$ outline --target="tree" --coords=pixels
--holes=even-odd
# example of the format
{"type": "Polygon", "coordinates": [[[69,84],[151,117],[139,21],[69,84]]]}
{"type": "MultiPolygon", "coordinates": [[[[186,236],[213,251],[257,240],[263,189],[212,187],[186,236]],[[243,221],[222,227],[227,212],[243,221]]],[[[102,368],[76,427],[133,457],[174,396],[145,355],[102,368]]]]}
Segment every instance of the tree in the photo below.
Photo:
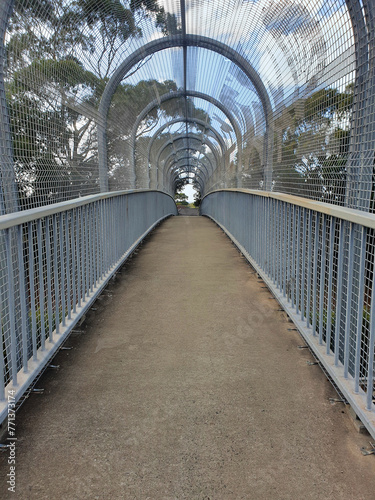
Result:
{"type": "Polygon", "coordinates": [[[175,199],[176,203],[184,205],[188,205],[188,197],[185,193],[181,192],[177,192],[175,195],[175,199]]]}
{"type": "Polygon", "coordinates": [[[95,186],[97,177],[97,159],[94,121],[80,113],[74,103],[79,101],[81,106],[94,104],[98,101],[101,89],[101,81],[81,65],[77,60],[69,59],[57,61],[52,59],[42,60],[37,59],[27,66],[14,72],[12,80],[8,82],[7,89],[14,153],[16,175],[19,183],[21,203],[30,206],[58,201],[92,190],[95,186]],[[33,89],[35,80],[38,84],[38,90],[33,89]],[[72,189],[73,184],[77,184],[77,189],[72,189]]]}
{"type": "Polygon", "coordinates": [[[349,128],[353,98],[353,85],[348,85],[343,93],[331,88],[319,90],[303,101],[297,102],[284,111],[279,121],[283,126],[280,144],[275,150],[274,157],[274,175],[275,189],[338,204],[344,204],[346,179],[346,164],[348,156],[349,140],[349,128]],[[297,110],[303,107],[303,114],[297,117],[297,110]]]}
{"type": "MultiPolygon", "coordinates": [[[[156,0],[131,0],[127,9],[120,0],[78,0],[71,2],[63,0],[16,0],[14,12],[9,24],[6,49],[8,66],[6,86],[14,144],[15,169],[22,204],[27,207],[60,201],[98,190],[98,160],[97,156],[96,115],[101,95],[120,50],[129,38],[141,36],[138,20],[148,17],[155,19],[161,11],[156,0]]],[[[122,110],[131,108],[131,112],[138,113],[148,97],[144,90],[146,83],[138,86],[125,86],[123,95],[114,102],[122,110]]],[[[174,90],[170,85],[157,82],[160,92],[174,90]]],[[[111,136],[111,152],[115,151],[119,133],[111,136]]],[[[152,118],[148,117],[148,125],[152,125],[152,118]]]]}
{"type": "Polygon", "coordinates": [[[194,202],[193,202],[195,207],[199,207],[201,203],[202,199],[201,198],[201,194],[202,193],[198,192],[194,194],[194,202]]]}

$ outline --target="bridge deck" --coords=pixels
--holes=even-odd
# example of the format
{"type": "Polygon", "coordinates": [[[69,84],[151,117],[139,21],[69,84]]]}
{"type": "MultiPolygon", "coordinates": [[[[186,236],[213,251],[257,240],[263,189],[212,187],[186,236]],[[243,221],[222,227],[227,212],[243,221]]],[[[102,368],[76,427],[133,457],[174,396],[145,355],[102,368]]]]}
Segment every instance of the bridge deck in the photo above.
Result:
{"type": "MultiPolygon", "coordinates": [[[[58,356],[59,371],[48,371],[38,385],[45,387],[45,395],[30,398],[17,416],[17,498],[30,499],[295,499],[372,499],[375,488],[375,456],[361,456],[360,447],[367,445],[369,438],[356,433],[341,404],[331,405],[327,398],[337,397],[318,366],[309,366],[310,352],[296,347],[303,343],[274,301],[224,234],[210,220],[200,217],[175,217],[168,220],[153,233],[137,255],[125,267],[84,324],[84,334],[71,337],[67,343],[75,349],[61,351],[58,356]]],[[[5,453],[0,456],[6,471],[5,453]]]]}

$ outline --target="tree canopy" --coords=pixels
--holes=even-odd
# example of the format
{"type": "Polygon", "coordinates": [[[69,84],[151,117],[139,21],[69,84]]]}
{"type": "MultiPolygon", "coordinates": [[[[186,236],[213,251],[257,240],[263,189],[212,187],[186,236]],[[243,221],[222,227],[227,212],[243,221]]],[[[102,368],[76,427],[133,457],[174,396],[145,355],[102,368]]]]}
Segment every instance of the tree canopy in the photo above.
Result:
{"type": "MultiPolygon", "coordinates": [[[[7,60],[6,92],[9,109],[16,177],[22,206],[26,208],[59,201],[98,191],[97,112],[101,96],[125,41],[142,36],[139,19],[144,18],[166,33],[171,27],[171,20],[156,0],[131,0],[127,3],[119,0],[53,0],[16,0],[13,16],[10,20],[6,42],[7,60]]],[[[127,83],[126,78],[117,88],[110,107],[108,123],[108,160],[111,183],[119,181],[119,186],[125,187],[129,168],[131,127],[137,116],[155,96],[178,90],[174,81],[140,80],[136,83],[127,83]]],[[[155,108],[146,116],[139,129],[143,137],[138,138],[141,145],[155,128],[161,116],[175,118],[181,110],[172,99],[161,108],[155,108]]],[[[206,113],[195,108],[193,103],[188,101],[189,111],[209,123],[206,113]]],[[[142,62],[130,72],[134,75],[142,66],[142,62]]]]}
{"type": "Polygon", "coordinates": [[[318,90],[307,98],[296,103],[285,110],[282,116],[284,126],[281,132],[281,137],[276,138],[277,146],[274,153],[274,174],[275,190],[288,192],[329,202],[344,204],[346,180],[346,167],[349,151],[349,143],[350,127],[353,99],[353,88],[350,84],[343,92],[333,88],[318,90]],[[298,117],[298,108],[302,108],[302,112],[298,117]]]}

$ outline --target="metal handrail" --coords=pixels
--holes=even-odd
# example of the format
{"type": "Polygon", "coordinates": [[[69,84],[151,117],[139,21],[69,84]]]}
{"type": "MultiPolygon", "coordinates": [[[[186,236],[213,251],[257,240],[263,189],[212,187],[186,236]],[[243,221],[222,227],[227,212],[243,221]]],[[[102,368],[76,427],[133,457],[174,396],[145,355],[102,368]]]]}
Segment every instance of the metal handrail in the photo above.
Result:
{"type": "Polygon", "coordinates": [[[331,204],[293,195],[276,192],[271,192],[258,190],[239,188],[227,188],[223,189],[218,189],[208,192],[203,199],[211,194],[221,192],[235,192],[254,195],[282,201],[292,205],[316,211],[322,214],[330,215],[350,222],[362,225],[369,228],[375,229],[375,214],[373,214],[359,210],[331,204]]]}
{"type": "Polygon", "coordinates": [[[344,208],[289,195],[242,189],[221,189],[207,194],[202,200],[200,208],[201,214],[210,217],[225,231],[265,282],[271,292],[292,320],[309,347],[371,434],[375,439],[375,404],[373,393],[375,386],[375,374],[373,368],[375,353],[375,285],[374,258],[371,251],[375,225],[375,216],[356,210],[344,208]]]}
{"type": "Polygon", "coordinates": [[[62,202],[35,208],[0,216],[0,230],[8,229],[17,225],[42,218],[75,208],[81,207],[91,203],[106,199],[114,198],[120,196],[125,195],[155,192],[161,193],[168,196],[173,199],[173,197],[168,193],[164,191],[153,189],[131,189],[90,195],[62,202]]]}
{"type": "Polygon", "coordinates": [[[42,372],[76,325],[93,303],[116,271],[152,229],[166,217],[177,214],[176,204],[169,194],[154,190],[131,190],[89,196],[48,206],[7,215],[0,218],[0,284],[3,291],[0,307],[0,330],[3,347],[0,351],[0,424],[7,416],[7,395],[10,390],[15,404],[23,396],[38,375],[42,372]]]}

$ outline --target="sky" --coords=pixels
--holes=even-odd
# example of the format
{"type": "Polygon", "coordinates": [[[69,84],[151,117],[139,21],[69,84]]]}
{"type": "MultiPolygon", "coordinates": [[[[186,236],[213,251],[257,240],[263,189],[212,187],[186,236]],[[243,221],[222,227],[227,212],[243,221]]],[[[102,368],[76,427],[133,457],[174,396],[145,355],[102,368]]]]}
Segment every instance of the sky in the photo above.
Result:
{"type": "Polygon", "coordinates": [[[196,192],[196,190],[194,190],[192,184],[188,184],[183,187],[182,192],[186,194],[188,197],[188,202],[191,203],[194,201],[194,195],[196,192]]]}

